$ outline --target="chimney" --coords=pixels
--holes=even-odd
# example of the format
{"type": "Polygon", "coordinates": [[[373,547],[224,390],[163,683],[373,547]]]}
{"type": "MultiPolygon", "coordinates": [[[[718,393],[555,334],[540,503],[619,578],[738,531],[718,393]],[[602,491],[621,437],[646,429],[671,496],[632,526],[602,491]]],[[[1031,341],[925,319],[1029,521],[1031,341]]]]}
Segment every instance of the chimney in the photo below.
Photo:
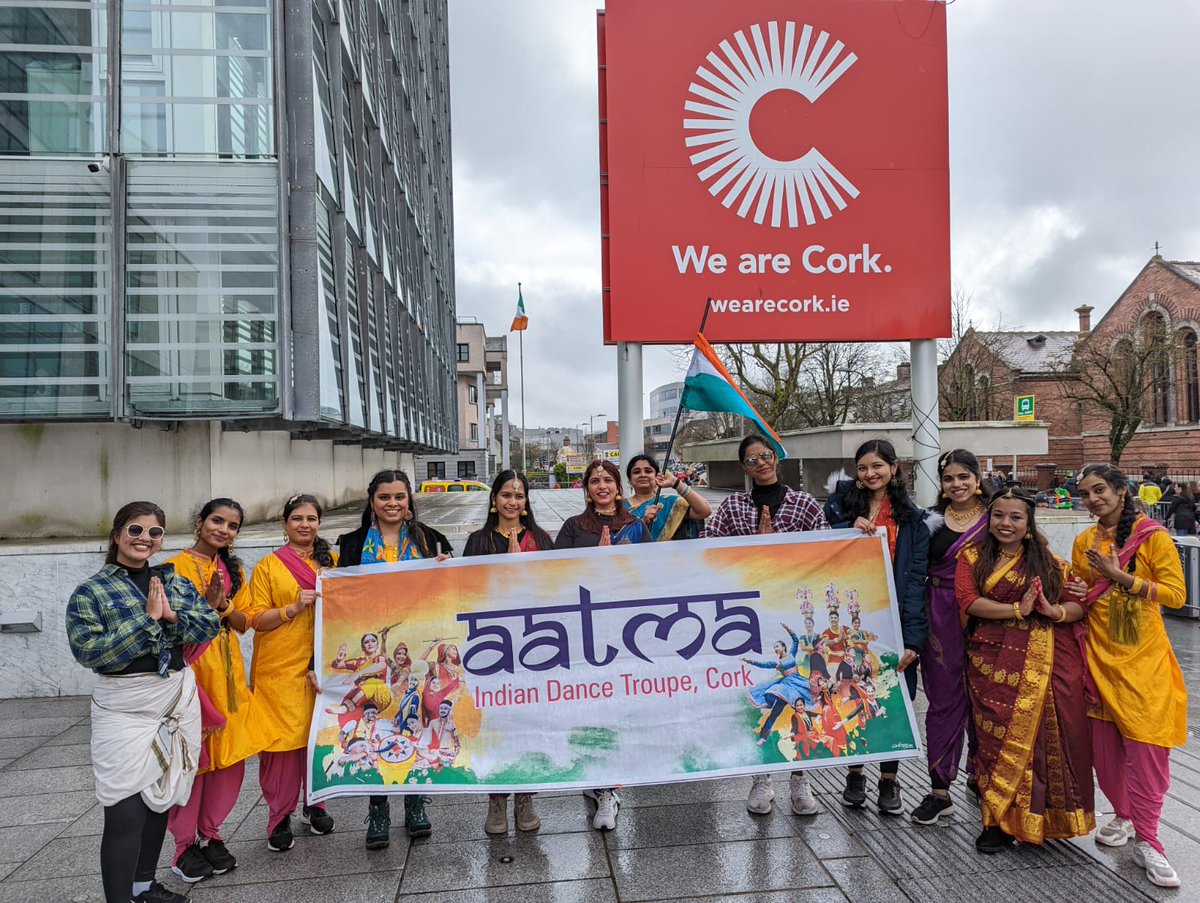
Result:
{"type": "Polygon", "coordinates": [[[1079,319],[1079,333],[1081,337],[1088,334],[1091,329],[1091,313],[1094,308],[1089,305],[1085,304],[1075,309],[1079,319]]]}
{"type": "Polygon", "coordinates": [[[902,381],[911,379],[911,364],[908,362],[902,362],[897,365],[896,374],[896,379],[902,381]]]}

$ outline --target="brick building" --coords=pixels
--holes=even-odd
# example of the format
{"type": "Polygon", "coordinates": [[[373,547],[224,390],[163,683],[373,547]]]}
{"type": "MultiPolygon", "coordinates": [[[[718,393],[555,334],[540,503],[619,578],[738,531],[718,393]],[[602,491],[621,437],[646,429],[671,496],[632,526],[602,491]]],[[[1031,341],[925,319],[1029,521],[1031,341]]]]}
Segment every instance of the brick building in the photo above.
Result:
{"type": "Polygon", "coordinates": [[[1090,304],[1076,308],[1080,324],[1077,332],[1046,331],[966,332],[938,374],[943,421],[1012,419],[1016,396],[1035,395],[1037,419],[1049,425],[1049,453],[1044,457],[1020,457],[1017,469],[1028,479],[1037,464],[1053,463],[1060,469],[1076,469],[1085,464],[1111,458],[1109,432],[1113,417],[1096,405],[1082,400],[1076,381],[1099,381],[1093,362],[1103,357],[1115,359],[1135,341],[1156,351],[1145,363],[1141,409],[1142,423],[1122,453],[1120,465],[1130,474],[1165,473],[1181,476],[1200,474],[1200,368],[1198,364],[1198,337],[1200,333],[1200,263],[1165,260],[1157,256],[1151,259],[1092,329],[1090,304]]]}

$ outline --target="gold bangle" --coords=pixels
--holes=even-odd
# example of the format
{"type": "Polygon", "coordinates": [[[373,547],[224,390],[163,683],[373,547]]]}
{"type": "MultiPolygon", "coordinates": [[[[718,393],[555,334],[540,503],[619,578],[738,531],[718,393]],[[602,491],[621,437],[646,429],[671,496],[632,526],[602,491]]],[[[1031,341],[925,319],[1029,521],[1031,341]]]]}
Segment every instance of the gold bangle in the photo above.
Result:
{"type": "Polygon", "coordinates": [[[1059,606],[1060,613],[1059,617],[1055,618],[1055,623],[1061,623],[1066,620],[1067,614],[1066,606],[1059,602],[1059,606]]]}
{"type": "Polygon", "coordinates": [[[1014,602],[1013,604],[1014,618],[1018,620],[1024,620],[1024,616],[1021,612],[1019,602],[1014,602]]]}
{"type": "Polygon", "coordinates": [[[1131,585],[1127,592],[1131,595],[1140,595],[1142,591],[1145,581],[1140,577],[1135,576],[1131,585]]]}
{"type": "Polygon", "coordinates": [[[279,609],[282,623],[287,623],[291,621],[294,616],[289,616],[287,612],[288,605],[287,607],[286,605],[279,609]]]}

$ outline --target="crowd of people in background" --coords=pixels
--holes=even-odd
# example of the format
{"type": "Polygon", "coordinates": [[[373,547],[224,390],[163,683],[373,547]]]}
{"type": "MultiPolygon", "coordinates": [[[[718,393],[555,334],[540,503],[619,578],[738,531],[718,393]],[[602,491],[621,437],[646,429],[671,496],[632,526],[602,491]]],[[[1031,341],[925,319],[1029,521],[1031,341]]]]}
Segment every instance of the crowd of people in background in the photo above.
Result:
{"type": "MultiPolygon", "coordinates": [[[[611,461],[595,460],[582,474],[583,508],[552,537],[536,524],[525,474],[505,469],[492,482],[487,520],[466,541],[465,556],[847,528],[886,537],[903,640],[897,668],[912,699],[922,675],[929,788],[909,816],[918,825],[933,825],[954,810],[950,792],[965,758],[965,784],[979,805],[979,853],[1089,834],[1096,829],[1093,774],[1116,813],[1094,836],[1107,847],[1133,843],[1133,860],[1157,886],[1179,886],[1157,832],[1170,775],[1168,751],[1186,740],[1186,691],[1163,624],[1161,606],[1180,607],[1186,597],[1179,557],[1166,530],[1140,508],[1162,500],[1109,464],[1087,466],[1065,487],[1098,521],[1076,537],[1071,562],[1055,556],[1037,524],[1039,500],[1004,473],[985,474],[971,451],[956,448],[939,458],[940,499],[929,511],[912,502],[895,448],[880,438],[857,449],[853,476],[838,483],[826,503],[781,482],[777,450],[756,434],[743,439],[737,455],[751,488],[728,496],[715,508],[690,485],[642,454],[627,463],[625,478],[611,461]]],[[[317,577],[322,569],[447,557],[450,540],[418,518],[411,481],[401,470],[384,470],[370,481],[360,527],[330,543],[320,534],[323,505],[308,493],[287,498],[281,513],[285,542],[247,573],[233,549],[246,515],[236,500],[208,500],[193,518],[194,544],[166,562],[151,564],[163,541],[167,516],[152,502],[130,502],[114,515],[105,565],[75,590],[66,608],[67,639],[78,662],[98,673],[91,720],[96,793],[105,810],[100,869],[107,903],[175,903],[185,898],[155,880],[155,869],[167,829],[176,843],[171,869],[188,884],[229,871],[238,864],[223,841],[223,827],[241,791],[247,760],[257,755],[259,784],[268,809],[266,846],[279,854],[294,848],[294,819],[316,836],[333,832],[335,821],[323,806],[302,804],[310,719],[318,690],[313,657],[317,577]],[[237,637],[250,630],[254,639],[248,682],[237,637]]],[[[416,664],[403,643],[388,651],[385,630],[363,638],[363,678],[341,705],[362,714],[351,730],[369,730],[370,713],[406,691],[416,664]]],[[[801,688],[763,701],[770,720],[799,701],[810,663],[798,648],[779,657],[780,685],[801,688]]],[[[879,764],[875,800],[881,816],[900,815],[905,805],[896,761],[879,764]]],[[[456,648],[442,642],[424,651],[429,685],[451,686],[461,672],[456,648]]],[[[391,830],[390,798],[380,795],[367,799],[367,849],[388,847],[391,830]]],[[[1196,532],[1196,486],[1171,486],[1169,517],[1175,533],[1196,532]]],[[[596,830],[616,829],[621,799],[613,787],[590,790],[596,830]]],[[[430,835],[429,797],[404,794],[404,829],[411,838],[430,835]]],[[[790,810],[804,818],[820,811],[804,769],[789,777],[790,810]]],[[[771,812],[775,793],[769,773],[753,777],[745,806],[755,815],[771,812]]],[[[840,803],[863,808],[868,799],[865,769],[846,769],[840,803]]],[[[541,826],[532,794],[516,794],[512,812],[517,831],[534,832],[541,826]]],[[[509,831],[507,796],[491,795],[483,826],[490,836],[509,831]]],[[[410,716],[421,726],[447,704],[447,690],[413,699],[410,716]]]]}

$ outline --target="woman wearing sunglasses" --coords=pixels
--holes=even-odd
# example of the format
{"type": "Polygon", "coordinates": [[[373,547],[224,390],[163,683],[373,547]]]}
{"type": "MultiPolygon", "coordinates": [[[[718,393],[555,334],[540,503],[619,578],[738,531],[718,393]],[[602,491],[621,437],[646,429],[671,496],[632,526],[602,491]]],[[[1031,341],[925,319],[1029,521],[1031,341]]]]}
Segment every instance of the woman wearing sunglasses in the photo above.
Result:
{"type": "MultiPolygon", "coordinates": [[[[779,479],[777,455],[761,435],[749,435],[742,440],[738,452],[740,464],[755,484],[751,490],[734,494],[724,499],[710,519],[703,535],[707,537],[718,537],[830,529],[825,515],[819,503],[809,494],[786,487],[779,479]]],[[[812,815],[819,811],[805,772],[798,771],[791,774],[790,785],[791,808],[796,815],[812,815]]],[[[746,803],[748,811],[755,814],[767,814],[771,811],[774,792],[770,774],[755,775],[746,803]]]]}
{"type": "Polygon", "coordinates": [[[132,502],[122,507],[114,518],[104,568],[74,590],[66,610],[66,630],[73,656],[99,676],[91,705],[91,749],[97,799],[105,809],[100,864],[106,903],[182,903],[186,899],[155,882],[155,871],[168,824],[168,809],[188,800],[199,763],[201,734],[200,700],[192,671],[185,666],[183,646],[210,642],[220,631],[219,607],[225,602],[220,584],[214,582],[204,598],[168,564],[154,567],[148,563],[162,545],[166,519],[160,507],[150,502],[132,502]]]}

